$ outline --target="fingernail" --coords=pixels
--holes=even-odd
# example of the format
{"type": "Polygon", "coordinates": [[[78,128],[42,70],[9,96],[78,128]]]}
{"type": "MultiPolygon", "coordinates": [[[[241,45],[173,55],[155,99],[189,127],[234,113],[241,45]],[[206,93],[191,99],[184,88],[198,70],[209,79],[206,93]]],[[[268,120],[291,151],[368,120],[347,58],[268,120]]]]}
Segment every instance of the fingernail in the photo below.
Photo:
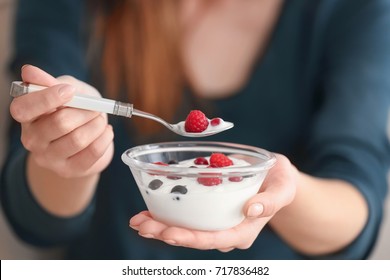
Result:
{"type": "Polygon", "coordinates": [[[73,96],[73,91],[74,93],[75,89],[73,86],[69,85],[62,85],[58,90],[59,95],[62,99],[66,100],[73,96]]]}
{"type": "Polygon", "coordinates": [[[138,231],[139,229],[139,227],[137,226],[133,226],[129,224],[129,228],[130,227],[133,229],[138,231]]]}
{"type": "Polygon", "coordinates": [[[22,70],[26,67],[30,65],[31,64],[25,64],[21,67],[21,71],[22,70]]]}
{"type": "Polygon", "coordinates": [[[260,216],[263,212],[264,208],[262,204],[258,203],[254,203],[256,204],[252,204],[249,208],[247,214],[248,217],[256,217],[260,216]]]}
{"type": "Polygon", "coordinates": [[[150,234],[139,234],[143,237],[146,238],[154,238],[154,235],[150,234]]]}
{"type": "Polygon", "coordinates": [[[175,245],[178,243],[176,241],[172,240],[164,240],[165,242],[171,245],[175,245]]]}

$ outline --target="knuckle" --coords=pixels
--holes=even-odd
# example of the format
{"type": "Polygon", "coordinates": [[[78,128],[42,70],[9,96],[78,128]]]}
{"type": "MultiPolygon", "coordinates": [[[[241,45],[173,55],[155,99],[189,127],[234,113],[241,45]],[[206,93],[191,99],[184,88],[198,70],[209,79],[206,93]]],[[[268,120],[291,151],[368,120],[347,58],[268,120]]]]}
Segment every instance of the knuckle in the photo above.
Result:
{"type": "Polygon", "coordinates": [[[89,84],[77,79],[73,76],[67,75],[63,75],[56,78],[62,83],[70,84],[74,86],[79,90],[89,95],[96,96],[100,97],[101,96],[98,90],[94,87],[89,84]]]}
{"type": "Polygon", "coordinates": [[[77,79],[70,75],[62,75],[56,78],[61,82],[64,83],[74,84],[77,80],[77,79]]]}
{"type": "Polygon", "coordinates": [[[27,133],[22,132],[21,137],[21,142],[26,149],[30,151],[34,150],[34,142],[35,142],[33,138],[34,137],[32,137],[28,135],[25,134],[27,133]]]}
{"type": "Polygon", "coordinates": [[[237,247],[237,248],[242,250],[246,250],[250,248],[252,246],[253,242],[249,242],[251,243],[245,243],[237,247]]]}
{"type": "Polygon", "coordinates": [[[55,127],[59,130],[62,135],[66,134],[70,132],[74,129],[72,119],[66,112],[66,110],[58,110],[54,115],[53,113],[52,123],[53,127],[55,127]]]}
{"type": "Polygon", "coordinates": [[[114,138],[115,137],[113,129],[110,127],[106,130],[108,130],[107,134],[108,132],[108,138],[110,139],[110,143],[114,138]]]}
{"type": "Polygon", "coordinates": [[[270,216],[274,214],[275,214],[275,213],[277,209],[275,202],[271,201],[267,201],[269,202],[263,204],[264,206],[264,210],[262,211],[264,211],[262,216],[270,216]]]}
{"type": "Polygon", "coordinates": [[[253,244],[255,240],[255,238],[251,238],[251,239],[245,241],[237,246],[235,247],[238,249],[242,250],[246,250],[250,248],[253,244]]]}
{"type": "Polygon", "coordinates": [[[15,99],[11,102],[10,107],[10,113],[13,118],[17,121],[20,122],[24,122],[28,121],[26,116],[25,111],[19,102],[15,99]]]}
{"type": "Polygon", "coordinates": [[[105,118],[100,113],[93,121],[93,125],[96,129],[100,131],[100,133],[103,133],[107,124],[107,122],[105,118]]]}
{"type": "Polygon", "coordinates": [[[88,150],[92,158],[97,159],[103,156],[104,152],[104,149],[99,145],[95,142],[88,147],[88,150]]]}
{"type": "Polygon", "coordinates": [[[71,147],[78,150],[82,149],[86,146],[86,142],[85,138],[81,133],[77,131],[73,131],[70,135],[69,139],[71,147]]]}
{"type": "Polygon", "coordinates": [[[59,100],[59,98],[58,94],[53,94],[47,93],[49,94],[44,94],[40,95],[42,96],[40,101],[43,108],[54,108],[58,107],[61,103],[59,100]]]}
{"type": "Polygon", "coordinates": [[[205,244],[208,250],[209,249],[215,249],[219,247],[218,244],[218,242],[215,236],[212,236],[210,240],[208,241],[207,245],[205,244]]]}

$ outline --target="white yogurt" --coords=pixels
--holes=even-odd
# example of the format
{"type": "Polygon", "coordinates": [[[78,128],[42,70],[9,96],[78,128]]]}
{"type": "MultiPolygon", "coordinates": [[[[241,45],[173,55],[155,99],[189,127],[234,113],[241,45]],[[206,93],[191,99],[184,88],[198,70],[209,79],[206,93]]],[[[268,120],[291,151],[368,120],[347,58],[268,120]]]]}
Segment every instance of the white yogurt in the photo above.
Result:
{"type": "MultiPolygon", "coordinates": [[[[243,178],[241,182],[231,182],[228,177],[222,179],[222,183],[216,186],[205,186],[199,183],[196,178],[183,177],[175,180],[167,178],[166,176],[154,175],[143,172],[138,174],[133,173],[149,211],[150,211],[154,218],[160,221],[171,225],[200,230],[223,230],[236,226],[244,219],[243,208],[247,200],[257,193],[265,177],[264,173],[243,178]],[[181,190],[185,189],[186,193],[171,192],[175,188],[181,190]],[[157,184],[148,185],[154,180],[159,180],[157,184]],[[156,189],[157,185],[161,185],[156,189]]],[[[249,166],[249,163],[242,159],[230,158],[234,162],[232,167],[245,166],[249,166]]],[[[176,166],[190,167],[194,165],[194,159],[181,162],[176,166]]],[[[222,169],[229,169],[229,167],[225,167],[222,169]]]]}

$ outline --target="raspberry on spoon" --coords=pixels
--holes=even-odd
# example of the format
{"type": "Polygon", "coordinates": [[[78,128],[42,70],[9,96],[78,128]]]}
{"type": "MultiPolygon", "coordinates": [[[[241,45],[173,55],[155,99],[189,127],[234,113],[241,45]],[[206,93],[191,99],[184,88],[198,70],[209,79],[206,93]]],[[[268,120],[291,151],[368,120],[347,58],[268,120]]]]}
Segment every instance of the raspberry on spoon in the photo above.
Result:
{"type": "Polygon", "coordinates": [[[185,121],[185,131],[188,132],[193,132],[197,133],[202,132],[207,129],[209,125],[209,121],[208,119],[202,111],[198,110],[192,110],[188,115],[185,121]]]}

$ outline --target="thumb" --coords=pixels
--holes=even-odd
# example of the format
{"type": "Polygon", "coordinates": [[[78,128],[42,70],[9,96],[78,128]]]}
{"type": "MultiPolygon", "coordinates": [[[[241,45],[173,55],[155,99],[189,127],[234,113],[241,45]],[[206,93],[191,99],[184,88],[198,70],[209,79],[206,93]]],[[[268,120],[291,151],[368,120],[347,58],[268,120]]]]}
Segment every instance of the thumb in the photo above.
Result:
{"type": "Polygon", "coordinates": [[[296,168],[290,162],[287,158],[281,155],[276,155],[277,159],[276,165],[270,170],[263,183],[258,193],[247,202],[244,208],[244,213],[248,218],[271,217],[277,213],[283,207],[291,203],[295,196],[296,190],[296,180],[298,172],[296,168]]]}
{"type": "Polygon", "coordinates": [[[271,217],[277,213],[278,211],[289,203],[289,200],[285,199],[283,194],[279,194],[268,191],[261,193],[259,193],[249,200],[246,205],[244,212],[247,217],[250,218],[271,217]]]}

